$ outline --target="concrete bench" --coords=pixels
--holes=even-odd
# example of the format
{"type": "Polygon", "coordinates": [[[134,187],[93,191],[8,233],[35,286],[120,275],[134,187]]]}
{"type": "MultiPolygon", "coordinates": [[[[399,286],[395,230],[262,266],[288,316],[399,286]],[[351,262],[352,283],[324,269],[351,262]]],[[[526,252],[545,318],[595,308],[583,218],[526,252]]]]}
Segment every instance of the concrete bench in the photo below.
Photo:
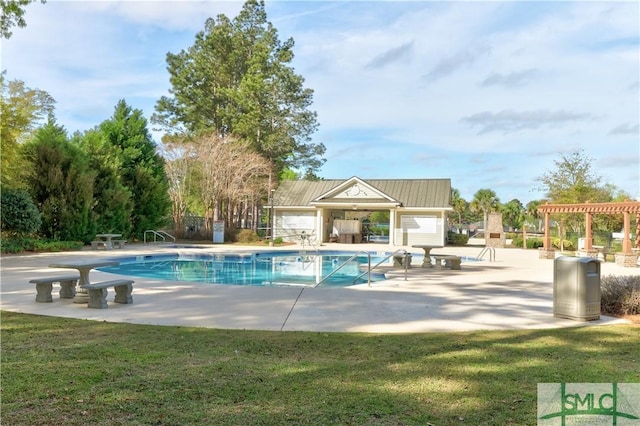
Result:
{"type": "Polygon", "coordinates": [[[442,269],[443,268],[448,268],[454,270],[461,270],[461,257],[455,255],[437,254],[431,254],[431,257],[434,258],[436,266],[438,266],[442,269]]]}
{"type": "Polygon", "coordinates": [[[107,249],[107,243],[106,241],[102,241],[98,240],[96,241],[91,241],[91,243],[92,249],[96,249],[96,250],[101,247],[107,249]]]}
{"type": "Polygon", "coordinates": [[[106,299],[109,287],[114,287],[115,291],[114,303],[130,304],[133,303],[132,293],[134,280],[117,279],[108,281],[101,282],[83,285],[82,288],[87,290],[89,296],[88,307],[90,308],[103,309],[108,307],[106,299]]]}
{"type": "Polygon", "coordinates": [[[112,244],[114,249],[119,249],[124,248],[125,244],[127,241],[128,240],[124,240],[120,239],[121,240],[112,240],[112,244]]]}
{"type": "Polygon", "coordinates": [[[393,267],[396,268],[404,268],[406,263],[407,268],[411,268],[412,255],[411,253],[407,253],[405,254],[397,254],[393,256],[393,267]]]}
{"type": "Polygon", "coordinates": [[[598,252],[597,257],[597,258],[602,260],[606,262],[607,255],[611,253],[610,252],[609,247],[594,245],[591,247],[598,252]]]}
{"type": "Polygon", "coordinates": [[[52,283],[60,283],[59,298],[73,298],[76,293],[76,286],[79,276],[75,275],[71,275],[69,276],[62,276],[31,279],[29,282],[36,284],[36,302],[47,303],[52,301],[52,283]]]}

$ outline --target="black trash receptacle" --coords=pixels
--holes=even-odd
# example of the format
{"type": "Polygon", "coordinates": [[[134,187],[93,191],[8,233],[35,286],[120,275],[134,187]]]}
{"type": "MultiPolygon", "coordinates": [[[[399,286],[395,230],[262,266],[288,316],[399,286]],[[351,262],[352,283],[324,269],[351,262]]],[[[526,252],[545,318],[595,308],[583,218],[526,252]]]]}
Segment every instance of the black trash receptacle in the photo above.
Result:
{"type": "Polygon", "coordinates": [[[600,281],[600,260],[586,257],[574,257],[562,256],[555,259],[554,264],[553,303],[553,311],[554,317],[558,317],[584,321],[598,320],[600,318],[601,306],[600,281]]]}

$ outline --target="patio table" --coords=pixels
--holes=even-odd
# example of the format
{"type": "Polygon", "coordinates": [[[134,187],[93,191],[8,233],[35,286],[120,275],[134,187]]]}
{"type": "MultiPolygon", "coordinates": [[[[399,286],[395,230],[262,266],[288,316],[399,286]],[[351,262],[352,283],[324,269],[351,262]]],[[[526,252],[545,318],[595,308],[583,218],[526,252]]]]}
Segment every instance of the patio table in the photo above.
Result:
{"type": "Polygon", "coordinates": [[[56,268],[75,269],[79,271],[80,277],[77,285],[76,294],[73,300],[73,303],[88,303],[89,296],[87,290],[83,288],[83,286],[90,283],[89,274],[92,269],[105,266],[119,266],[119,261],[92,261],[80,260],[78,261],[70,261],[50,264],[49,267],[56,268]]]}
{"type": "Polygon", "coordinates": [[[422,266],[422,268],[429,268],[433,267],[433,263],[431,261],[430,253],[433,248],[441,248],[444,246],[440,245],[412,245],[412,247],[416,248],[420,248],[424,250],[424,258],[422,266]]]}
{"type": "Polygon", "coordinates": [[[96,238],[100,238],[106,240],[105,246],[106,244],[106,249],[111,249],[113,248],[112,241],[113,238],[118,238],[122,236],[122,234],[110,233],[104,233],[102,234],[96,234],[96,238]]]}

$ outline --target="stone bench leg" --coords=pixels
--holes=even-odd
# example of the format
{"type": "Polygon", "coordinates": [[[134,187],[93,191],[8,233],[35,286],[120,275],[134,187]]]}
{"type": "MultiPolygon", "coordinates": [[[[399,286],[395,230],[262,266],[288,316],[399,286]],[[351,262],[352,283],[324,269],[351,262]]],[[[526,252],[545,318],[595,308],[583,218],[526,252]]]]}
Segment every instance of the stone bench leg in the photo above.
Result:
{"type": "Polygon", "coordinates": [[[105,247],[103,248],[108,249],[106,242],[102,241],[91,241],[92,249],[96,250],[100,248],[101,247],[105,247]]]}
{"type": "Polygon", "coordinates": [[[394,256],[393,259],[393,267],[396,268],[404,268],[404,263],[407,262],[407,267],[411,269],[411,262],[412,258],[411,254],[407,254],[406,256],[394,256]]]}
{"type": "Polygon", "coordinates": [[[76,280],[72,280],[68,281],[60,281],[60,286],[61,286],[59,294],[60,298],[72,299],[75,297],[76,293],[76,280]]]}
{"type": "Polygon", "coordinates": [[[114,302],[116,303],[129,304],[133,303],[132,292],[132,284],[125,284],[121,285],[115,286],[115,297],[114,302]]]}
{"type": "Polygon", "coordinates": [[[444,269],[447,265],[446,260],[441,258],[436,258],[435,261],[435,266],[439,269],[444,269]]]}
{"type": "Polygon", "coordinates": [[[36,302],[46,303],[52,302],[52,282],[46,283],[37,283],[36,286],[37,295],[36,296],[36,302]]]}
{"type": "Polygon", "coordinates": [[[108,292],[106,288],[100,289],[87,289],[89,295],[88,308],[103,309],[107,308],[107,302],[106,300],[108,292]]]}
{"type": "Polygon", "coordinates": [[[448,263],[447,266],[449,267],[453,270],[461,270],[461,259],[451,259],[446,262],[448,263]]]}

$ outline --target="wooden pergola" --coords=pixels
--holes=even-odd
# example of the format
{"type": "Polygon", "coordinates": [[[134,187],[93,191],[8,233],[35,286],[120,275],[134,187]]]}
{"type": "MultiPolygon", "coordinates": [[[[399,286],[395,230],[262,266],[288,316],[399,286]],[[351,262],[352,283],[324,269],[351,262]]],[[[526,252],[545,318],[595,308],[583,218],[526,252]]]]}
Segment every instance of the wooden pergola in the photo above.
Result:
{"type": "Polygon", "coordinates": [[[623,214],[624,231],[622,249],[622,253],[627,254],[632,254],[632,246],[630,237],[631,219],[631,214],[636,214],[636,237],[634,246],[640,248],[640,202],[636,201],[627,201],[623,202],[592,203],[574,204],[545,204],[539,207],[538,211],[544,213],[545,233],[543,242],[545,251],[551,249],[551,242],[549,234],[550,220],[551,213],[584,213],[586,226],[585,237],[585,245],[584,249],[588,251],[593,249],[592,226],[592,219],[594,214],[623,214]]]}

